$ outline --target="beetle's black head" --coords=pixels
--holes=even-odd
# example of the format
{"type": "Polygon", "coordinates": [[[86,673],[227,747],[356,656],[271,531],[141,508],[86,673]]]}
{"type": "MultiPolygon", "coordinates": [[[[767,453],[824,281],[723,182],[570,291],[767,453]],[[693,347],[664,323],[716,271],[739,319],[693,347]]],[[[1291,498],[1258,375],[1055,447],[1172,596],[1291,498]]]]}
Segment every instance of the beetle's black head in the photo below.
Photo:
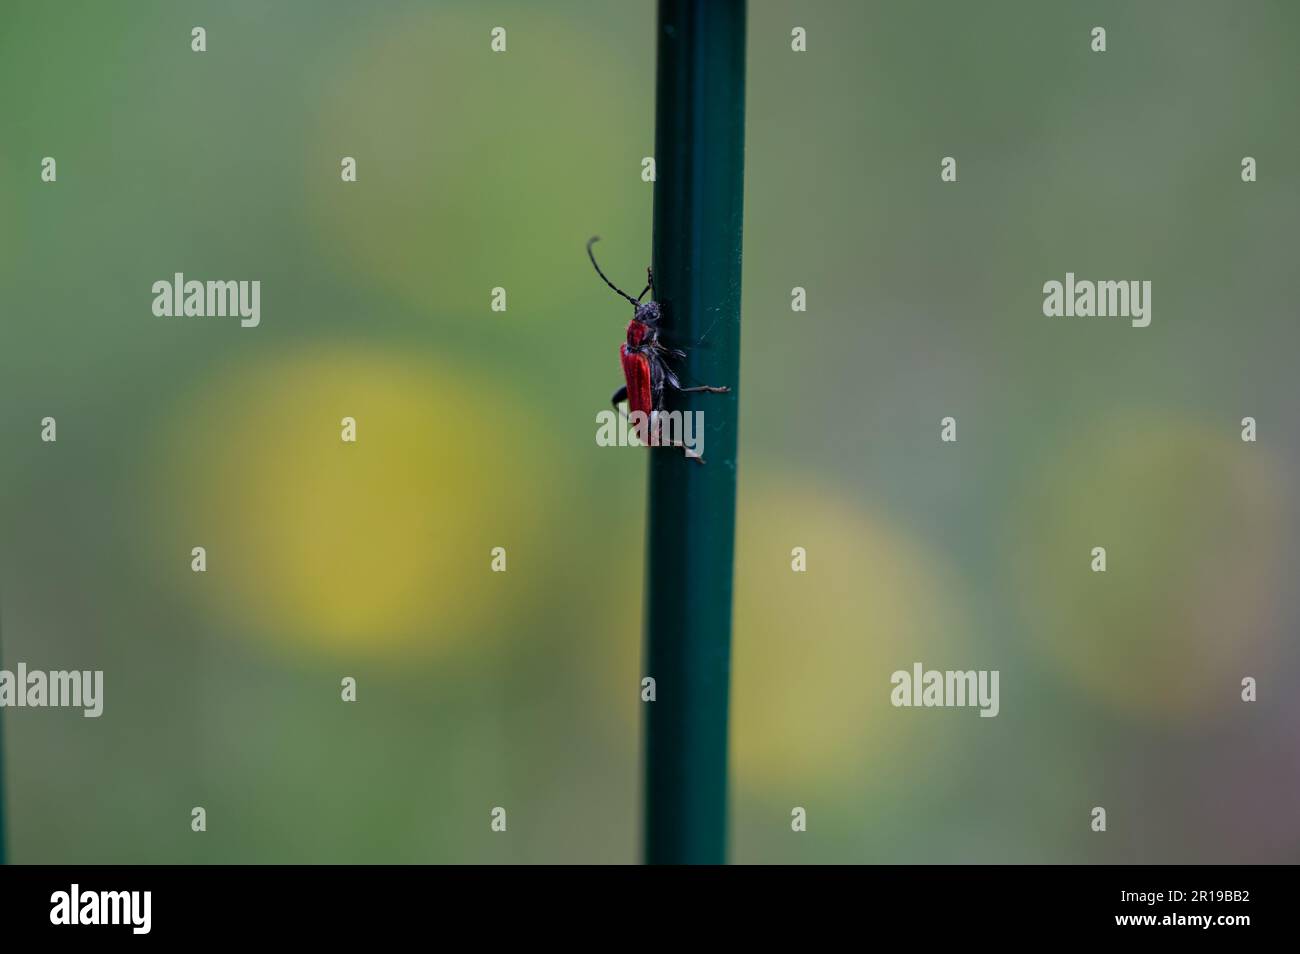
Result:
{"type": "Polygon", "coordinates": [[[654,301],[636,305],[635,314],[635,320],[648,324],[654,324],[658,322],[660,318],[660,307],[658,303],[654,301]]]}

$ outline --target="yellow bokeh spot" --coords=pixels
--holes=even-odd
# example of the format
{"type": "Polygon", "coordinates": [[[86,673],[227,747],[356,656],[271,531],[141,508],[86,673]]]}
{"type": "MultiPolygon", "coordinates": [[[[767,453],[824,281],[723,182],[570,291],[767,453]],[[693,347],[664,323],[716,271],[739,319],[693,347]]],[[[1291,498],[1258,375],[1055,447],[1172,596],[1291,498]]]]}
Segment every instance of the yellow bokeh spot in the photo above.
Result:
{"type": "Polygon", "coordinates": [[[1011,589],[1024,615],[1029,642],[1056,663],[1064,674],[1107,705],[1129,713],[1163,719],[1210,712],[1235,700],[1242,675],[1255,674],[1275,634],[1280,546],[1287,515],[1277,465],[1262,446],[1240,441],[1231,422],[1222,430],[1148,415],[1111,421],[1078,439],[1031,475],[1007,541],[1014,578],[1011,589]],[[1106,572],[1092,571],[1094,546],[1106,548],[1106,572]]]}
{"type": "Polygon", "coordinates": [[[490,384],[438,361],[348,348],[264,361],[233,368],[177,405],[163,435],[152,493],[167,501],[165,534],[205,544],[208,551],[208,577],[201,588],[222,615],[259,638],[334,650],[444,649],[495,623],[493,608],[502,586],[489,569],[491,547],[535,538],[544,512],[512,478],[522,459],[546,468],[534,431],[516,407],[490,397],[490,384]],[[356,421],[356,442],[343,441],[344,417],[356,421]]]}
{"type": "Polygon", "coordinates": [[[965,639],[963,598],[942,557],[880,515],[821,488],[793,483],[742,487],[738,532],[732,691],[733,768],[740,784],[784,789],[795,779],[800,786],[843,785],[851,789],[909,782],[891,773],[888,756],[913,748],[942,747],[948,736],[915,712],[890,705],[891,673],[920,661],[930,668],[998,668],[965,639]],[[807,572],[792,571],[793,547],[807,550],[807,572]]]}

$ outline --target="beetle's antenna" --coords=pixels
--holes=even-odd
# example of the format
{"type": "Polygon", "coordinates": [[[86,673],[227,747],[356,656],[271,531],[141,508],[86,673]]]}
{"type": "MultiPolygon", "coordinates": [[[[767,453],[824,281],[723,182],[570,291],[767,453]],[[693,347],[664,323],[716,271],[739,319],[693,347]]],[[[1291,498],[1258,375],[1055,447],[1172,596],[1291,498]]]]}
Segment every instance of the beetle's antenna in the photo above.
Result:
{"type": "Polygon", "coordinates": [[[610,288],[636,306],[639,302],[620,289],[609,280],[600,268],[595,259],[592,250],[592,245],[599,240],[599,236],[594,236],[587,242],[587,251],[593,265],[598,274],[610,288]]]}

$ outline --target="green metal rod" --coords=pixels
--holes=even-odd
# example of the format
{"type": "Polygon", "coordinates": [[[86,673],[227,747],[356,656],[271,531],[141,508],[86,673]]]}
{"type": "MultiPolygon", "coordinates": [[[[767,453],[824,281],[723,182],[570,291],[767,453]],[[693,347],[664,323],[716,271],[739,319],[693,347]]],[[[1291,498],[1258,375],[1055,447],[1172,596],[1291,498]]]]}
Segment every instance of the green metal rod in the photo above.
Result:
{"type": "Polygon", "coordinates": [[[656,297],[664,306],[663,326],[669,341],[689,353],[678,365],[683,386],[729,386],[728,394],[677,394],[668,390],[667,410],[703,410],[705,464],[687,460],[681,452],[667,447],[650,450],[646,619],[646,674],[656,679],[656,701],[645,705],[645,861],[652,864],[722,863],[726,860],[728,704],[734,544],[741,273],[746,3],[742,0],[660,0],[658,23],[653,265],[656,297]]]}

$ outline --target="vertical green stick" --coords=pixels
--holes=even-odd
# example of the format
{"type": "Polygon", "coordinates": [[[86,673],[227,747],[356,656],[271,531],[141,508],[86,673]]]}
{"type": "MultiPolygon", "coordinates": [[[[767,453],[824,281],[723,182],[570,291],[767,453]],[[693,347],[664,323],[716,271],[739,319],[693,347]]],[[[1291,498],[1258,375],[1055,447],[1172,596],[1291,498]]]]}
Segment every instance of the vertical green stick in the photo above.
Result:
{"type": "Polygon", "coordinates": [[[667,394],[668,409],[704,412],[704,466],[667,447],[650,450],[646,622],[647,674],[656,679],[656,701],[645,705],[645,859],[647,863],[724,863],[726,854],[728,704],[735,510],[742,221],[746,2],[742,0],[660,0],[658,22],[653,262],[656,298],[665,305],[663,324],[669,342],[689,352],[678,365],[683,386],[730,386],[730,394],[667,394]]]}

